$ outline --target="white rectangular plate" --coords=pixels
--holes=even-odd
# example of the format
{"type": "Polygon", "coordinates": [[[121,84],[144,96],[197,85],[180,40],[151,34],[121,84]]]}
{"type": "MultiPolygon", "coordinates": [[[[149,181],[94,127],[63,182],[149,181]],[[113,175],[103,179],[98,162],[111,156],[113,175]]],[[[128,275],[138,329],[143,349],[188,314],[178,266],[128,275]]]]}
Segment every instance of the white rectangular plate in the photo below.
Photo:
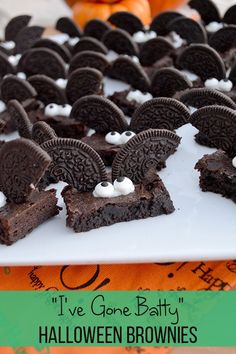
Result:
{"type": "MultiPolygon", "coordinates": [[[[159,262],[198,260],[236,259],[236,206],[233,202],[213,193],[204,193],[200,190],[198,181],[199,175],[194,168],[197,161],[206,153],[211,153],[215,150],[200,146],[193,140],[196,129],[187,124],[176,132],[183,138],[181,144],[177,152],[168,159],[166,168],[161,171],[160,175],[172,198],[176,211],[170,215],[117,224],[84,233],[76,234],[70,229],[66,227],[66,217],[65,206],[60,215],[43,224],[26,237],[10,247],[0,245],[0,265],[32,265],[73,264],[159,262]]],[[[124,90],[127,86],[116,81],[106,79],[105,91],[111,93],[116,90],[124,90]]],[[[59,205],[64,206],[61,197],[59,205]]],[[[11,138],[17,136],[12,134],[11,138]]]]}

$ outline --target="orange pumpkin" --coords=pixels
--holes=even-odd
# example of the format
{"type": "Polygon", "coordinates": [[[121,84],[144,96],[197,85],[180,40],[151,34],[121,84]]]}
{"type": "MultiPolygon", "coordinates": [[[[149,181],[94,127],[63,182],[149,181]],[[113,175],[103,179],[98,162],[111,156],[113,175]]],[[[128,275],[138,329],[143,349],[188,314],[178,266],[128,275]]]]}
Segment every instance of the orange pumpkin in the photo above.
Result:
{"type": "Polygon", "coordinates": [[[174,9],[179,6],[187,2],[186,0],[185,1],[183,0],[149,0],[150,5],[151,9],[152,16],[155,16],[156,14],[166,10],[174,9]]]}
{"type": "Polygon", "coordinates": [[[142,22],[146,25],[150,23],[151,19],[151,15],[150,8],[148,0],[76,0],[66,0],[71,3],[75,2],[73,9],[73,17],[75,21],[82,27],[90,20],[96,18],[103,20],[107,20],[112,13],[119,11],[127,11],[131,12],[140,18],[142,22]]]}

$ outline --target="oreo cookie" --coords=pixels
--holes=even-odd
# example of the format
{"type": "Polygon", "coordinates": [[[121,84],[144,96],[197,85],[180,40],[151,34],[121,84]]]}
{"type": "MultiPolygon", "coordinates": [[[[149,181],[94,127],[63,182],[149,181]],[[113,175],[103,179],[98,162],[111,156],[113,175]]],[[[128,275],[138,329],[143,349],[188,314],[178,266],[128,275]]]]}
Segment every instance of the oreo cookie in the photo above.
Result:
{"type": "Polygon", "coordinates": [[[236,25],[230,25],[219,30],[210,36],[209,41],[209,45],[216,50],[221,53],[224,53],[234,47],[236,47],[236,25]]]}
{"type": "Polygon", "coordinates": [[[58,138],[53,128],[50,127],[47,123],[43,121],[35,122],[32,128],[32,139],[37,143],[40,145],[47,141],[58,138]]]}
{"type": "Polygon", "coordinates": [[[227,24],[232,24],[236,25],[236,5],[234,5],[230,7],[226,12],[223,18],[222,22],[226,23],[227,24]]]}
{"type": "Polygon", "coordinates": [[[93,37],[99,40],[101,40],[104,34],[111,29],[111,26],[106,22],[99,19],[93,19],[89,21],[88,21],[85,26],[84,29],[84,35],[87,36],[93,37]]]}
{"type": "Polygon", "coordinates": [[[221,92],[218,91],[213,89],[203,88],[195,88],[183,93],[179,98],[180,101],[186,105],[193,107],[198,108],[198,109],[206,106],[217,105],[225,106],[234,109],[236,109],[236,103],[230,98],[221,92]]]}
{"type": "Polygon", "coordinates": [[[178,128],[187,123],[188,123],[190,116],[189,112],[185,105],[176,100],[172,98],[164,98],[155,98],[150,100],[146,102],[136,109],[132,117],[130,125],[130,130],[136,133],[149,129],[166,129],[172,131],[178,128]]]}
{"type": "Polygon", "coordinates": [[[179,17],[170,22],[168,26],[169,32],[176,32],[182,38],[186,40],[187,44],[196,43],[206,43],[207,41],[207,34],[205,29],[201,24],[194,20],[190,18],[183,17],[179,17]]]}
{"type": "Polygon", "coordinates": [[[15,125],[19,133],[20,137],[24,138],[31,139],[32,125],[32,124],[29,119],[27,114],[23,107],[17,100],[14,99],[9,101],[7,106],[9,114],[15,125]]]}
{"type": "Polygon", "coordinates": [[[112,165],[112,179],[113,181],[119,177],[124,176],[130,178],[134,184],[140,183],[144,179],[147,172],[151,169],[158,169],[165,164],[166,159],[175,152],[180,142],[180,138],[175,133],[165,130],[149,129],[136,135],[125,144],[123,148],[120,149],[115,158],[112,165]]]}
{"type": "Polygon", "coordinates": [[[229,80],[231,80],[235,86],[236,84],[236,63],[232,68],[229,75],[229,80]]]}
{"type": "Polygon", "coordinates": [[[34,98],[37,94],[35,90],[31,84],[25,80],[19,78],[13,75],[7,75],[3,80],[1,84],[1,99],[6,103],[11,100],[14,99],[19,100],[17,101],[22,102],[30,98],[34,98]]]}
{"type": "Polygon", "coordinates": [[[71,186],[82,192],[92,191],[99,182],[103,181],[107,181],[108,179],[105,166],[99,155],[90,147],[86,144],[78,140],[57,138],[57,139],[50,140],[42,144],[41,147],[52,157],[52,162],[49,167],[48,170],[50,177],[58,181],[63,181],[67,183],[71,186]]]}
{"type": "Polygon", "coordinates": [[[101,53],[106,55],[108,52],[108,51],[105,45],[101,42],[95,38],[91,37],[84,37],[80,39],[80,40],[73,48],[73,55],[85,51],[92,51],[101,53]]]}
{"type": "Polygon", "coordinates": [[[102,82],[103,76],[101,72],[95,69],[91,68],[81,68],[72,72],[68,79],[68,82],[66,88],[66,95],[69,103],[72,104],[82,97],[89,95],[98,94],[102,93],[102,82]]]}
{"type": "Polygon", "coordinates": [[[28,80],[30,84],[34,87],[37,93],[37,99],[42,102],[43,102],[45,106],[46,106],[51,103],[60,104],[65,104],[67,101],[64,93],[62,89],[58,87],[53,79],[47,76],[43,75],[33,75],[35,76],[31,76],[28,80]]]}
{"type": "Polygon", "coordinates": [[[144,43],[140,51],[139,59],[142,66],[150,66],[154,64],[159,60],[168,55],[174,50],[174,48],[170,42],[166,39],[161,37],[157,37],[150,40],[144,43]]]}
{"type": "Polygon", "coordinates": [[[177,18],[183,17],[182,16],[180,13],[172,11],[166,11],[159,14],[155,17],[153,19],[150,25],[150,29],[151,31],[155,31],[159,36],[164,36],[168,35],[169,31],[168,27],[170,22],[171,22],[177,18]]]}
{"type": "Polygon", "coordinates": [[[133,40],[129,33],[121,29],[113,29],[111,30],[106,32],[103,37],[102,40],[106,47],[111,50],[119,54],[126,54],[132,56],[137,56],[139,51],[138,46],[133,40]]]}
{"type": "Polygon", "coordinates": [[[68,34],[71,37],[80,37],[82,36],[82,32],[78,25],[76,25],[72,19],[68,17],[62,17],[60,18],[59,18],[55,26],[58,31],[68,34]]]}
{"type": "Polygon", "coordinates": [[[189,6],[197,11],[200,15],[203,22],[207,25],[212,22],[221,22],[221,17],[218,9],[212,0],[204,0],[204,4],[202,0],[190,0],[188,3],[189,6]]]}
{"type": "Polygon", "coordinates": [[[38,74],[42,74],[50,77],[54,79],[62,78],[66,78],[66,71],[65,64],[63,60],[59,54],[50,49],[46,48],[35,48],[31,49],[22,55],[18,65],[18,70],[25,72],[29,76],[38,74]]]}
{"type": "Polygon", "coordinates": [[[109,71],[108,70],[108,75],[112,78],[126,82],[132,86],[134,88],[139,90],[143,92],[148,92],[150,89],[150,80],[149,78],[141,66],[133,61],[130,57],[124,56],[120,56],[113,62],[111,67],[109,71]]]}
{"type": "Polygon", "coordinates": [[[111,131],[116,131],[122,133],[128,129],[128,125],[126,121],[125,117],[122,111],[112,102],[108,99],[100,96],[94,95],[83,97],[75,102],[72,108],[71,112],[70,117],[80,122],[90,128],[95,130],[96,132],[105,134],[111,131]]]}
{"type": "Polygon", "coordinates": [[[15,39],[18,33],[19,32],[25,27],[28,25],[31,19],[31,16],[25,15],[21,15],[19,16],[13,17],[8,23],[5,28],[5,41],[15,41],[15,39]]]}
{"type": "Polygon", "coordinates": [[[0,79],[2,79],[5,75],[9,74],[13,74],[15,72],[15,68],[13,66],[8,60],[8,56],[4,53],[0,51],[0,79]]]}
{"type": "Polygon", "coordinates": [[[79,68],[87,67],[94,68],[98,70],[103,73],[109,68],[110,64],[109,62],[104,54],[92,51],[84,51],[80,53],[78,53],[74,56],[70,62],[69,70],[69,74],[70,73],[79,68]]]}
{"type": "Polygon", "coordinates": [[[39,26],[32,26],[28,27],[25,27],[19,31],[16,37],[15,36],[15,41],[16,45],[15,48],[15,52],[21,54],[32,47],[37,40],[41,37],[44,31],[44,28],[39,26]]]}
{"type": "Polygon", "coordinates": [[[45,38],[38,40],[33,46],[33,48],[47,48],[52,50],[59,54],[65,62],[69,62],[71,58],[71,54],[69,50],[64,45],[60,45],[54,41],[46,38],[45,38]]]}
{"type": "Polygon", "coordinates": [[[139,18],[135,15],[130,12],[124,11],[119,11],[114,13],[109,17],[107,21],[111,23],[114,26],[122,29],[126,31],[130,34],[132,35],[137,32],[139,31],[143,31],[144,27],[143,24],[139,18]]]}
{"type": "Polygon", "coordinates": [[[202,133],[207,136],[207,137],[214,146],[227,152],[230,156],[234,157],[236,154],[236,115],[235,111],[229,108],[220,106],[210,106],[201,108],[192,114],[190,119],[190,123],[198,129],[202,133]]]}
{"type": "Polygon", "coordinates": [[[22,203],[26,201],[39,182],[41,178],[44,174],[50,163],[51,159],[49,155],[37,145],[30,140],[22,138],[7,142],[0,148],[0,168],[1,172],[0,177],[0,190],[6,195],[8,202],[18,203],[22,203]]]}
{"type": "Polygon", "coordinates": [[[204,82],[210,78],[215,78],[219,80],[224,79],[226,76],[225,66],[223,61],[219,54],[212,48],[207,45],[199,44],[193,44],[187,48],[182,52],[177,60],[177,64],[180,68],[188,70],[198,75],[204,82]]]}
{"type": "Polygon", "coordinates": [[[193,86],[191,81],[189,81],[185,75],[178,70],[173,68],[164,68],[157,71],[156,72],[152,80],[151,87],[151,92],[154,98],[155,97],[173,97],[176,92],[184,90],[193,86]]]}

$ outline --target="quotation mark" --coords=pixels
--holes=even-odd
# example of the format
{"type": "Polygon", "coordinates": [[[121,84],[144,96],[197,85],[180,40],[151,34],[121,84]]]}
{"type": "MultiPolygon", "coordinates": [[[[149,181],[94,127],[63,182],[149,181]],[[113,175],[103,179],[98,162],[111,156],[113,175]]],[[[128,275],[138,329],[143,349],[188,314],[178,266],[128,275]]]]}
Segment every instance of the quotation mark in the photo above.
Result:
{"type": "Polygon", "coordinates": [[[179,298],[179,303],[183,303],[184,302],[184,298],[182,297],[179,298]]]}
{"type": "MultiPolygon", "coordinates": [[[[52,299],[52,303],[55,303],[53,304],[57,303],[58,299],[58,297],[52,297],[51,301],[52,299]]],[[[63,301],[66,303],[67,303],[67,297],[64,297],[63,295],[63,301]]],[[[61,295],[60,297],[61,299],[62,298],[61,295]]],[[[59,300],[61,301],[62,299],[59,300]]]]}

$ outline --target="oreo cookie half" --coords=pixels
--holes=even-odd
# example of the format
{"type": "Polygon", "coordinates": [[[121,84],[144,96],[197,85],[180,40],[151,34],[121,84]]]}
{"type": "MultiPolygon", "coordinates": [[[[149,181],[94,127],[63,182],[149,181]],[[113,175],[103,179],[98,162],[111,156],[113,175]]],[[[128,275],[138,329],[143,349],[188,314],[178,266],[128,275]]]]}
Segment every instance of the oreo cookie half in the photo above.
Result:
{"type": "Polygon", "coordinates": [[[230,25],[219,30],[210,36],[209,41],[209,45],[216,50],[221,53],[224,53],[234,47],[236,47],[236,25],[230,25]]]}
{"type": "Polygon", "coordinates": [[[1,84],[1,96],[2,100],[6,103],[11,100],[14,99],[19,100],[17,101],[22,102],[30,98],[34,98],[37,94],[33,86],[28,82],[13,75],[8,75],[8,76],[4,78],[1,84]]]}
{"type": "Polygon", "coordinates": [[[229,24],[233,24],[236,25],[236,5],[234,5],[230,7],[226,12],[223,18],[222,22],[229,24]]]}
{"type": "Polygon", "coordinates": [[[132,86],[134,88],[139,90],[143,92],[148,92],[150,89],[150,80],[145,72],[141,66],[133,61],[131,58],[124,56],[120,56],[113,62],[108,74],[112,78],[126,82],[132,86]]]}
{"type": "Polygon", "coordinates": [[[66,88],[66,95],[69,103],[72,104],[82,97],[95,94],[100,94],[102,90],[102,82],[103,76],[101,72],[95,69],[91,68],[81,68],[72,72],[68,79],[68,82],[66,88]]]}
{"type": "Polygon", "coordinates": [[[102,40],[106,47],[111,50],[119,54],[126,54],[132,56],[137,56],[139,51],[138,46],[133,40],[129,33],[121,29],[113,29],[111,30],[106,32],[103,37],[102,40]]]}
{"type": "Polygon", "coordinates": [[[116,27],[120,28],[128,32],[128,33],[132,35],[137,32],[139,31],[143,31],[144,27],[143,24],[139,18],[135,15],[130,12],[124,11],[119,11],[114,13],[108,18],[108,22],[109,22],[116,27]]]}
{"type": "Polygon", "coordinates": [[[230,156],[234,157],[236,154],[236,115],[235,111],[229,108],[220,106],[210,106],[201,108],[192,114],[190,119],[190,123],[198,129],[202,133],[207,136],[211,143],[218,148],[223,150],[227,152],[230,156]]]}
{"type": "Polygon", "coordinates": [[[218,91],[213,89],[203,88],[195,88],[183,93],[180,97],[179,100],[186,105],[197,108],[201,108],[207,106],[215,105],[219,105],[228,107],[232,109],[236,109],[236,103],[233,102],[233,100],[221,92],[218,91]]]}
{"type": "Polygon", "coordinates": [[[176,92],[184,90],[193,86],[191,81],[189,81],[185,75],[178,70],[173,68],[165,68],[158,70],[154,75],[151,85],[151,92],[154,97],[173,97],[176,92]]]}
{"type": "Polygon", "coordinates": [[[166,129],[172,131],[178,128],[187,123],[188,123],[190,116],[189,112],[185,105],[176,100],[172,98],[155,98],[150,100],[146,102],[136,109],[133,115],[130,125],[130,130],[138,133],[145,130],[150,129],[166,129]]]}
{"type": "Polygon", "coordinates": [[[19,16],[13,17],[8,23],[5,28],[5,41],[14,41],[18,33],[19,32],[25,27],[28,25],[31,19],[31,16],[25,15],[21,15],[19,16]]]}
{"type": "Polygon", "coordinates": [[[87,51],[89,50],[90,51],[98,52],[106,55],[108,52],[108,51],[105,45],[101,42],[95,38],[91,37],[84,37],[80,39],[80,40],[73,48],[73,55],[74,55],[80,52],[87,51]]]}
{"type": "Polygon", "coordinates": [[[152,65],[157,61],[170,54],[174,49],[174,48],[170,42],[166,39],[161,37],[157,37],[150,40],[144,43],[140,51],[139,59],[142,66],[150,66],[152,65]]]}
{"type": "Polygon", "coordinates": [[[219,80],[224,79],[226,75],[225,67],[224,63],[222,59],[219,55],[214,49],[207,45],[199,44],[193,44],[185,49],[181,54],[177,60],[177,63],[180,68],[188,70],[193,72],[199,76],[204,82],[210,78],[215,78],[219,80]]]}
{"type": "Polygon", "coordinates": [[[43,121],[35,122],[32,128],[32,139],[37,143],[40,145],[47,141],[58,138],[53,128],[50,127],[47,123],[43,121]]]}
{"type": "Polygon", "coordinates": [[[58,87],[53,79],[47,76],[38,74],[40,75],[35,75],[30,77],[28,80],[30,84],[34,87],[37,93],[37,99],[42,102],[43,102],[45,106],[46,106],[51,103],[60,104],[65,104],[67,101],[65,97],[65,95],[62,89],[58,87]]]}
{"type": "Polygon", "coordinates": [[[182,15],[180,13],[172,11],[166,11],[159,14],[153,19],[151,24],[150,25],[150,29],[151,31],[155,31],[158,35],[163,36],[167,35],[169,32],[169,28],[168,30],[169,23],[178,18],[182,17],[182,15]]]}
{"type": "Polygon", "coordinates": [[[48,170],[50,177],[58,181],[63,181],[67,183],[71,186],[82,192],[92,191],[99,182],[108,180],[105,166],[99,155],[90,147],[86,144],[78,140],[57,138],[57,139],[50,140],[42,144],[41,147],[52,157],[52,162],[49,167],[48,170]]]}
{"type": "Polygon", "coordinates": [[[15,42],[16,44],[15,48],[15,52],[18,53],[22,54],[23,53],[27,50],[31,48],[34,44],[42,35],[44,31],[44,28],[39,26],[31,26],[29,27],[25,27],[22,29],[20,31],[15,38],[15,42]]]}
{"type": "Polygon", "coordinates": [[[107,133],[111,131],[116,131],[122,133],[128,129],[128,125],[124,116],[123,112],[112,102],[108,99],[100,96],[94,95],[83,97],[75,102],[72,108],[71,112],[70,117],[93,129],[97,132],[102,133],[107,133]]]}
{"type": "Polygon", "coordinates": [[[221,17],[218,9],[212,0],[190,0],[188,4],[191,8],[195,9],[200,15],[203,22],[207,25],[212,22],[221,22],[221,17]]]}
{"type": "Polygon", "coordinates": [[[64,45],[60,45],[54,41],[46,38],[45,38],[38,40],[33,46],[33,48],[47,48],[52,50],[59,54],[65,62],[69,62],[71,58],[71,56],[70,52],[64,45]]]}
{"type": "Polygon", "coordinates": [[[18,65],[19,69],[27,74],[27,76],[30,76],[38,74],[42,74],[50,77],[54,79],[65,78],[66,74],[65,63],[58,53],[50,49],[46,48],[34,48],[26,52],[21,58],[18,65]]]}
{"type": "Polygon", "coordinates": [[[0,190],[6,195],[8,202],[21,203],[25,202],[37,185],[44,174],[50,163],[51,159],[49,155],[37,145],[33,142],[27,139],[22,138],[7,142],[0,148],[0,168],[1,172],[0,177],[0,190]]]}
{"type": "Polygon", "coordinates": [[[80,37],[82,36],[82,32],[78,25],[76,25],[72,19],[68,17],[62,17],[60,18],[59,18],[56,24],[56,29],[61,32],[64,33],[68,34],[71,37],[80,37]]]}
{"type": "Polygon", "coordinates": [[[84,29],[84,35],[87,36],[93,37],[99,40],[101,40],[104,34],[111,29],[111,26],[107,23],[106,22],[99,19],[93,19],[89,21],[88,21],[85,26],[84,29]]]}
{"type": "Polygon", "coordinates": [[[8,60],[8,56],[4,53],[0,51],[0,79],[2,79],[5,75],[9,74],[13,74],[15,72],[15,68],[13,66],[8,60]]]}
{"type": "Polygon", "coordinates": [[[18,101],[13,99],[8,102],[7,108],[11,118],[15,124],[16,127],[19,133],[20,137],[24,138],[31,139],[32,124],[29,119],[27,114],[23,107],[18,101]]]}
{"type": "Polygon", "coordinates": [[[110,64],[105,55],[104,54],[92,51],[85,51],[78,53],[74,56],[70,62],[69,70],[69,74],[70,73],[79,68],[90,67],[90,68],[94,68],[98,70],[103,73],[109,68],[110,64]]]}
{"type": "Polygon", "coordinates": [[[165,165],[165,162],[168,157],[175,152],[180,142],[180,138],[175,133],[165,130],[149,129],[138,134],[131,138],[117,154],[112,165],[112,180],[114,180],[121,176],[124,176],[130,178],[134,184],[141,182],[144,178],[147,172],[151,169],[159,169],[165,165]]]}
{"type": "Polygon", "coordinates": [[[205,29],[201,24],[190,18],[183,17],[179,17],[170,22],[168,26],[169,32],[175,32],[179,34],[181,38],[185,39],[188,44],[195,43],[206,43],[207,41],[207,34],[205,29]]]}

